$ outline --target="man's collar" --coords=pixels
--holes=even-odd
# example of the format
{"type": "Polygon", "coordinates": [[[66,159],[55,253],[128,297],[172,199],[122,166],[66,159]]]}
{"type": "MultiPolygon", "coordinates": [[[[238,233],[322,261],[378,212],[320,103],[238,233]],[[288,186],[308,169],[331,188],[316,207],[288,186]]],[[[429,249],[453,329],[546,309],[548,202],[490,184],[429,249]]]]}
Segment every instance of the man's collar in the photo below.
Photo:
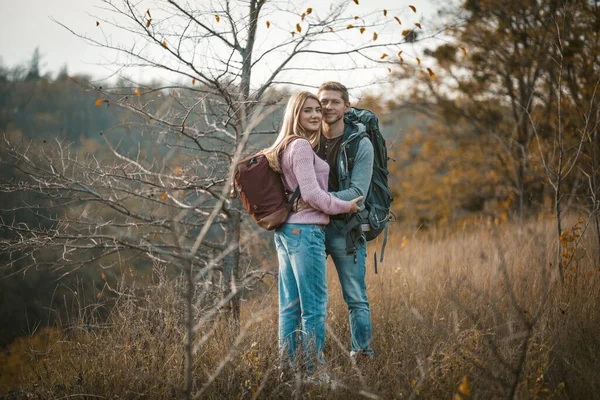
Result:
{"type": "MultiPolygon", "coordinates": [[[[324,129],[323,132],[323,136],[327,138],[328,139],[333,139],[344,135],[346,125],[344,123],[343,126],[339,133],[335,135],[331,136],[332,135],[326,135],[324,129]]],[[[343,120],[344,119],[340,120],[343,121],[343,120]]]]}

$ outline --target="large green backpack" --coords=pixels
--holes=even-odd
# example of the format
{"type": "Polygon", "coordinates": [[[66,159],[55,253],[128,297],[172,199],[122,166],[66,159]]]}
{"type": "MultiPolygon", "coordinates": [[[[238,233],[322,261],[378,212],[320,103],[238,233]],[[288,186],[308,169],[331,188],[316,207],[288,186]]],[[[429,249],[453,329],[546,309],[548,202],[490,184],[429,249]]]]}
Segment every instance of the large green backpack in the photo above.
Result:
{"type": "MultiPolygon", "coordinates": [[[[387,241],[387,231],[388,223],[393,215],[390,208],[393,200],[393,196],[388,184],[388,175],[389,173],[387,165],[389,159],[387,153],[386,142],[380,131],[378,123],[378,119],[372,111],[355,108],[350,108],[344,117],[351,122],[363,124],[367,131],[361,135],[369,138],[373,146],[374,152],[373,171],[371,183],[365,202],[366,212],[355,215],[360,221],[354,221],[354,226],[357,223],[369,225],[369,230],[364,232],[367,241],[373,240],[385,231],[384,241],[382,246],[381,257],[381,262],[383,260],[385,245],[387,241]]],[[[358,150],[359,143],[362,138],[351,142],[347,148],[348,160],[348,166],[351,171],[353,165],[353,161],[358,150]]],[[[374,256],[376,266],[376,253],[374,256]]]]}

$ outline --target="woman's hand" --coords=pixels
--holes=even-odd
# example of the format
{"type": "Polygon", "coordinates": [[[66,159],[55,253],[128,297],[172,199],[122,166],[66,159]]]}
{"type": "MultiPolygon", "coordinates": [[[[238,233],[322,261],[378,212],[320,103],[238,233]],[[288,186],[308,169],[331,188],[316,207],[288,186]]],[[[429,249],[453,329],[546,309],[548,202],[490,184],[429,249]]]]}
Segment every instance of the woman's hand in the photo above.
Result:
{"type": "Polygon", "coordinates": [[[360,196],[356,198],[349,201],[352,203],[352,206],[349,212],[350,213],[355,213],[359,211],[361,207],[356,204],[364,198],[363,196],[360,196]]]}

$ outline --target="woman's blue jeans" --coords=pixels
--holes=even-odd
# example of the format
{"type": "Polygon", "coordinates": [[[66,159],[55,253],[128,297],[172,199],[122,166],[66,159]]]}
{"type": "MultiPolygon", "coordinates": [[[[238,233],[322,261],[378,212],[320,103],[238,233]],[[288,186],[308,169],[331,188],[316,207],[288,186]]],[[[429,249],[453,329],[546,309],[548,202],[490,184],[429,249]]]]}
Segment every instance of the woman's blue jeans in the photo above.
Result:
{"type": "Polygon", "coordinates": [[[326,261],[324,229],[319,225],[295,224],[285,224],[276,230],[274,238],[278,256],[279,266],[279,347],[283,358],[288,357],[291,367],[297,364],[298,346],[300,342],[302,351],[301,356],[309,372],[313,371],[315,362],[324,365],[323,351],[325,335],[326,308],[328,299],[326,277],[326,261]]]}

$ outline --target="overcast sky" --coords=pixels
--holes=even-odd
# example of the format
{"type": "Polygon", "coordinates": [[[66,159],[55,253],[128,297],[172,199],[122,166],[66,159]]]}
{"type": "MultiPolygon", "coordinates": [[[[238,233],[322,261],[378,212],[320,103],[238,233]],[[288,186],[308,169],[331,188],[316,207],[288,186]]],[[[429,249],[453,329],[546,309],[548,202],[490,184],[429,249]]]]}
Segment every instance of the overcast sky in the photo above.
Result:
{"type": "MultiPolygon", "coordinates": [[[[110,76],[111,69],[99,64],[110,63],[112,55],[101,49],[90,46],[51,19],[59,21],[81,34],[94,34],[96,15],[105,16],[106,12],[100,8],[101,2],[96,0],[0,0],[0,58],[3,65],[10,67],[28,62],[37,45],[42,55],[42,72],[57,73],[62,66],[66,65],[70,74],[85,73],[97,78],[110,76]]],[[[424,17],[430,16],[440,22],[440,17],[435,15],[435,4],[437,0],[361,0],[361,7],[380,9],[386,8],[391,9],[413,4],[419,9],[418,13],[424,17]]],[[[138,78],[151,78],[151,76],[143,76],[138,78]]]]}
{"type": "Polygon", "coordinates": [[[93,26],[90,22],[94,20],[86,13],[94,11],[94,0],[0,0],[0,34],[3,39],[0,43],[0,56],[5,66],[13,66],[20,63],[25,63],[30,59],[34,50],[38,45],[43,56],[44,70],[49,71],[57,71],[61,66],[66,64],[70,70],[80,72],[95,68],[85,62],[92,63],[98,60],[97,50],[88,46],[56,23],[51,20],[51,16],[76,29],[84,32],[93,26]]]}

